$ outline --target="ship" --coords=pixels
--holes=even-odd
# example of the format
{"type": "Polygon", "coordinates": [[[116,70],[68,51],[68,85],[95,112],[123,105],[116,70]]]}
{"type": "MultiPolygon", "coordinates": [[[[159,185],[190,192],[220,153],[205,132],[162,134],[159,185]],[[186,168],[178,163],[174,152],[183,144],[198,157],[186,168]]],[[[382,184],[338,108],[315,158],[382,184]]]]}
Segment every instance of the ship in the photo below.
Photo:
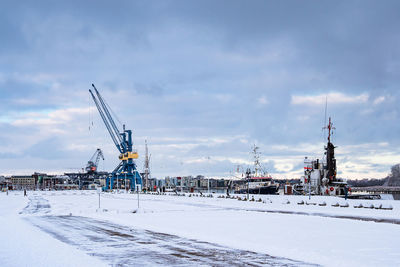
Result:
{"type": "Polygon", "coordinates": [[[337,177],[337,171],[335,155],[335,147],[331,141],[332,132],[334,128],[330,116],[328,125],[323,128],[328,130],[327,144],[324,148],[325,152],[322,160],[305,158],[304,163],[304,174],[300,180],[300,184],[294,187],[294,193],[315,195],[338,196],[342,196],[348,193],[349,188],[345,180],[337,177]]]}
{"type": "Polygon", "coordinates": [[[259,148],[255,144],[252,150],[254,161],[254,171],[249,168],[246,171],[246,177],[236,182],[235,189],[234,193],[239,194],[278,194],[279,188],[279,184],[276,184],[273,179],[262,167],[260,163],[260,155],[259,148]]]}

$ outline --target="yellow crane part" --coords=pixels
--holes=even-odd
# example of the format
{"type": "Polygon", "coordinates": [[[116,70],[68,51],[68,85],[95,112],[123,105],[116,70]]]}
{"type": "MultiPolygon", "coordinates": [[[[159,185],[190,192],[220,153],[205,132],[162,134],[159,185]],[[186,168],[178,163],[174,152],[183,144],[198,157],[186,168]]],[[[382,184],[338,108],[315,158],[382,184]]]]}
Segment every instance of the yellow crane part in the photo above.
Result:
{"type": "Polygon", "coordinates": [[[137,159],[138,159],[138,153],[136,152],[125,152],[127,153],[120,154],[119,157],[120,160],[137,159]]]}

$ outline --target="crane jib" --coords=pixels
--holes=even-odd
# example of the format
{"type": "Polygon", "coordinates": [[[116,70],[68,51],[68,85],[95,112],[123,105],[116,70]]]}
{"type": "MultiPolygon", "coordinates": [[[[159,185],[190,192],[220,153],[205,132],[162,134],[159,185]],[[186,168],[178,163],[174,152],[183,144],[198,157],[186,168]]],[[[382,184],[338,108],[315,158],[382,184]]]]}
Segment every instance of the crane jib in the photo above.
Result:
{"type": "Polygon", "coordinates": [[[111,126],[115,136],[116,136],[120,144],[123,146],[123,140],[121,136],[121,135],[125,133],[120,133],[120,132],[115,123],[105,103],[105,102],[95,86],[92,84],[93,87],[99,100],[102,107],[109,122],[111,126]]]}
{"type": "Polygon", "coordinates": [[[123,151],[120,146],[120,144],[111,129],[110,124],[107,119],[96,98],[90,89],[89,90],[89,91],[98,110],[105,125],[113,141],[120,153],[123,153],[123,151]]]}

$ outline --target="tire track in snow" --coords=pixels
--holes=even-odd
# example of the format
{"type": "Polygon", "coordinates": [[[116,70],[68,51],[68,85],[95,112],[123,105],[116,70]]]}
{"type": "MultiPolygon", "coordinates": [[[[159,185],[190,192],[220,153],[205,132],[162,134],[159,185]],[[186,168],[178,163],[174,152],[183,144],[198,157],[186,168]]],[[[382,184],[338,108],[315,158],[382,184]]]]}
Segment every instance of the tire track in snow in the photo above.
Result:
{"type": "Polygon", "coordinates": [[[30,202],[20,214],[35,216],[26,216],[25,219],[46,233],[63,242],[76,247],[90,255],[97,257],[114,266],[130,265],[139,266],[253,266],[319,266],[317,265],[250,251],[229,248],[220,245],[147,230],[140,230],[104,221],[78,216],[49,216],[50,206],[47,200],[40,196],[30,197],[30,202]]]}
{"type": "Polygon", "coordinates": [[[79,216],[34,216],[25,218],[31,223],[45,232],[66,243],[75,246],[89,254],[98,257],[112,265],[159,266],[277,266],[318,266],[316,265],[249,251],[234,249],[206,242],[190,239],[182,238],[178,236],[145,230],[138,230],[107,222],[79,216]]]}

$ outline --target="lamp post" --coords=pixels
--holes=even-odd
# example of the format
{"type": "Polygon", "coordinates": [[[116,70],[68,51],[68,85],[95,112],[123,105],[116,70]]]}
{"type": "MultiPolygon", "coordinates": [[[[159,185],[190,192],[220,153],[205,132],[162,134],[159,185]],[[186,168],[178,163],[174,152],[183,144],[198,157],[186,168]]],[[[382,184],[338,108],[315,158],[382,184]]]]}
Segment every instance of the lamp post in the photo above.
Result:
{"type": "Polygon", "coordinates": [[[119,191],[119,174],[117,174],[117,194],[119,191]]]}
{"type": "Polygon", "coordinates": [[[140,185],[137,184],[136,186],[137,190],[137,200],[138,202],[137,201],[138,208],[139,210],[139,197],[140,185]]]}
{"type": "Polygon", "coordinates": [[[309,201],[311,198],[311,179],[310,175],[311,177],[310,173],[308,176],[309,184],[309,201]]]}
{"type": "Polygon", "coordinates": [[[98,204],[99,208],[98,208],[100,212],[100,199],[101,191],[102,191],[100,187],[98,187],[97,190],[98,195],[99,199],[98,200],[98,204]]]}

